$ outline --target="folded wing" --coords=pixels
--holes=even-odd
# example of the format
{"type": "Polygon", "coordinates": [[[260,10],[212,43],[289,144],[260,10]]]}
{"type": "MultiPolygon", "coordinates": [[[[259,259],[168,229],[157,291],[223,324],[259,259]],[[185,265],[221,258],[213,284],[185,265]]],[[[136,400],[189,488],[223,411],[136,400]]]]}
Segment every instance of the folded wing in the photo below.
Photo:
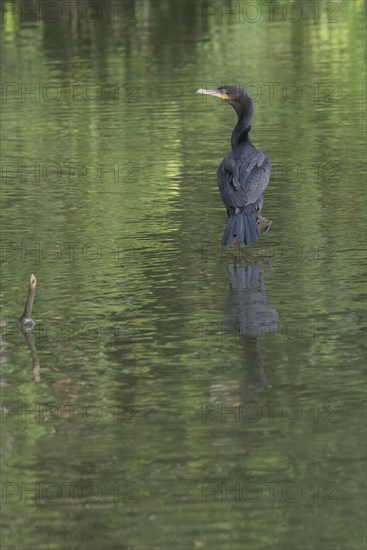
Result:
{"type": "Polygon", "coordinates": [[[271,163],[264,154],[255,149],[256,153],[252,152],[248,159],[245,155],[239,158],[235,158],[232,153],[226,156],[218,169],[217,175],[219,187],[223,201],[227,207],[234,207],[241,208],[252,205],[256,206],[261,200],[264,192],[269,182],[271,170],[271,163]]]}

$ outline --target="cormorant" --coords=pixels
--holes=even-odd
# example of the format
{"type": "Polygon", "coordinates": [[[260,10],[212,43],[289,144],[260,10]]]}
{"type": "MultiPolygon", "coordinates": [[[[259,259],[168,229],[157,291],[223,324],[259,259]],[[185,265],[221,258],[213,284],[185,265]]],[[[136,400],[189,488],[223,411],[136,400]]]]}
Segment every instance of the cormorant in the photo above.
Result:
{"type": "Polygon", "coordinates": [[[227,154],[218,168],[217,175],[218,184],[222,199],[227,209],[228,221],[222,240],[222,246],[228,246],[233,243],[242,244],[251,244],[257,241],[259,233],[267,232],[272,222],[260,215],[264,197],[264,192],[268,184],[271,171],[271,164],[269,159],[261,152],[254,147],[249,137],[249,133],[252,126],[254,111],[254,106],[252,98],[247,90],[238,86],[226,85],[213,90],[199,89],[197,93],[218,97],[233,106],[237,114],[238,119],[231,138],[232,151],[227,154]],[[257,215],[255,220],[254,213],[257,215]]]}

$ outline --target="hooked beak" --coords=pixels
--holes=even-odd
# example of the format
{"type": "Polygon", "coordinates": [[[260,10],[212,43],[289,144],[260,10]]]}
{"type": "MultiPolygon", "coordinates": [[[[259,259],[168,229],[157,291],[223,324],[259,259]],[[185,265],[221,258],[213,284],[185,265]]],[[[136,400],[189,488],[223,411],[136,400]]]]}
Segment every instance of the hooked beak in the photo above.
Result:
{"type": "Polygon", "coordinates": [[[228,100],[229,98],[230,97],[226,94],[218,90],[214,89],[210,90],[211,89],[206,89],[200,88],[195,92],[204,95],[209,95],[213,96],[218,97],[223,100],[228,100]]]}

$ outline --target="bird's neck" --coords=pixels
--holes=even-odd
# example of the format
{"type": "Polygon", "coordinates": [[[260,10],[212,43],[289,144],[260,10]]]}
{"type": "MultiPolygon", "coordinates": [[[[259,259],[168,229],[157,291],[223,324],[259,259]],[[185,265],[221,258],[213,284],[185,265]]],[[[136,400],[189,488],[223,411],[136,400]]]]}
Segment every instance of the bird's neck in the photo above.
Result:
{"type": "Polygon", "coordinates": [[[232,150],[240,145],[250,141],[249,134],[252,126],[253,116],[253,105],[252,103],[243,108],[236,110],[238,118],[237,123],[233,131],[231,140],[232,150]]]}

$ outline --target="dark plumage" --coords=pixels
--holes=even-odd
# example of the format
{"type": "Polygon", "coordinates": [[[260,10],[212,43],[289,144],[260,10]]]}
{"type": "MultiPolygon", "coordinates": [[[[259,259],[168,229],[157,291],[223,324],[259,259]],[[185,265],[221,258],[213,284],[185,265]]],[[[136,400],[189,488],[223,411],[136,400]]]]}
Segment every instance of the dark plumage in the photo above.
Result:
{"type": "Polygon", "coordinates": [[[250,140],[249,135],[252,125],[254,110],[253,102],[247,90],[236,86],[227,85],[214,90],[199,89],[197,93],[216,96],[232,105],[237,113],[238,121],[233,131],[231,141],[232,151],[226,155],[219,167],[217,173],[218,184],[222,199],[227,208],[228,222],[222,238],[222,245],[228,246],[234,242],[241,244],[251,244],[257,241],[259,232],[266,232],[271,225],[271,221],[261,217],[260,213],[263,203],[264,193],[269,181],[271,170],[271,164],[268,158],[254,147],[250,140]],[[257,219],[253,216],[257,212],[257,219]]]}

